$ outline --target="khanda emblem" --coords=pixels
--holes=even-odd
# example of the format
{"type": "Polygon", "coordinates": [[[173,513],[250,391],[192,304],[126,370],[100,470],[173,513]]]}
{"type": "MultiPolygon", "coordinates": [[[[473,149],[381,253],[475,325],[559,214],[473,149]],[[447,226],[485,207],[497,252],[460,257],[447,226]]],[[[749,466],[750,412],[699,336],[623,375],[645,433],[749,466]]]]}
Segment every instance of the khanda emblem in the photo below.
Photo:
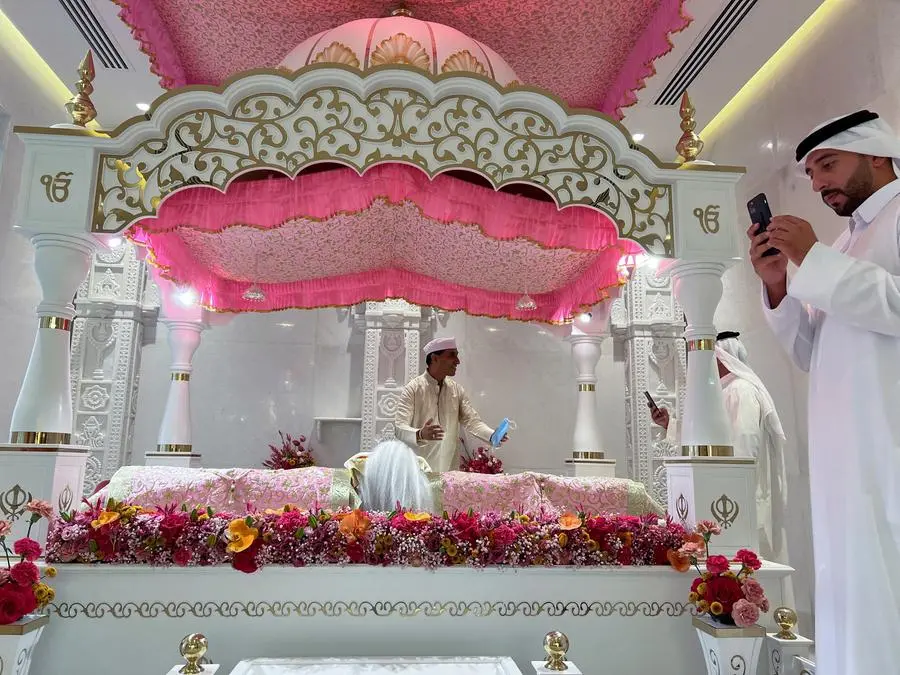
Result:
{"type": "Polygon", "coordinates": [[[698,220],[702,231],[706,234],[714,234],[718,233],[720,226],[719,220],[720,216],[720,205],[709,205],[704,208],[699,207],[694,209],[693,214],[698,220]]]}
{"type": "Polygon", "coordinates": [[[723,529],[727,529],[734,523],[740,513],[739,504],[724,494],[721,497],[711,503],[710,507],[712,515],[723,529]]]}
{"type": "Polygon", "coordinates": [[[47,199],[52,203],[61,203],[66,201],[69,197],[69,191],[71,180],[72,172],[59,171],[55,176],[48,174],[41,176],[40,181],[44,187],[47,199]]]}
{"type": "Polygon", "coordinates": [[[32,500],[32,494],[25,491],[20,485],[16,484],[11,488],[0,495],[0,513],[10,519],[15,519],[22,515],[28,502],[32,500]]]}
{"type": "Polygon", "coordinates": [[[71,509],[74,498],[74,493],[70,486],[68,483],[58,497],[58,505],[59,513],[66,513],[71,509]]]}
{"type": "Polygon", "coordinates": [[[677,498],[675,505],[677,515],[683,524],[686,523],[689,512],[689,505],[683,493],[677,498]]]}

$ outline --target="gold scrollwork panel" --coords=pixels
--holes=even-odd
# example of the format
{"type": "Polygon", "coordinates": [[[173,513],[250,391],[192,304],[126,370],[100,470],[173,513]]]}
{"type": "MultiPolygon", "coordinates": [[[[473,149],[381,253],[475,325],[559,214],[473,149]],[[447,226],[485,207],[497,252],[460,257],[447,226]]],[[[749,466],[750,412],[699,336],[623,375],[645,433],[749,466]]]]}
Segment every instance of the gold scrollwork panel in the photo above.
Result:
{"type": "Polygon", "coordinates": [[[365,98],[347,89],[331,86],[311,90],[296,100],[283,94],[256,94],[239,101],[228,114],[212,109],[198,109],[173,119],[161,135],[144,141],[124,155],[103,154],[100,158],[94,232],[117,232],[143,217],[152,216],[163,198],[182,187],[207,184],[223,190],[237,174],[254,169],[274,169],[292,176],[314,162],[335,161],[362,170],[381,162],[402,161],[419,167],[430,175],[452,168],[475,170],[499,186],[520,181],[540,186],[552,195],[559,206],[591,205],[612,217],[622,237],[636,241],[652,254],[673,255],[673,228],[672,185],[650,183],[632,167],[618,162],[609,143],[593,133],[561,131],[551,119],[533,110],[510,108],[498,113],[487,103],[471,95],[452,95],[433,101],[409,88],[378,89],[365,98]]]}

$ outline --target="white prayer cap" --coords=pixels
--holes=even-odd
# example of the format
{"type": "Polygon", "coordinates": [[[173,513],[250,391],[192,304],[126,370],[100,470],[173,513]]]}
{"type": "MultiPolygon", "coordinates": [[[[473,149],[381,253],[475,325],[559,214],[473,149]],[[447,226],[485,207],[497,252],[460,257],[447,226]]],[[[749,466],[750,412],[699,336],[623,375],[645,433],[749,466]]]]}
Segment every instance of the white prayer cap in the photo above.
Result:
{"type": "Polygon", "coordinates": [[[426,344],[423,351],[426,356],[433,353],[448,350],[453,350],[457,349],[456,341],[454,337],[444,337],[442,338],[435,338],[426,344]]]}
{"type": "Polygon", "coordinates": [[[900,141],[890,126],[875,113],[864,110],[830,120],[816,127],[798,144],[795,157],[797,162],[803,167],[809,154],[817,150],[830,149],[877,157],[888,157],[894,159],[895,169],[900,161],[900,141]]]}
{"type": "Polygon", "coordinates": [[[739,339],[739,332],[719,332],[716,341],[716,346],[717,350],[721,350],[731,355],[742,363],[746,364],[748,359],[748,354],[745,346],[739,339]]]}

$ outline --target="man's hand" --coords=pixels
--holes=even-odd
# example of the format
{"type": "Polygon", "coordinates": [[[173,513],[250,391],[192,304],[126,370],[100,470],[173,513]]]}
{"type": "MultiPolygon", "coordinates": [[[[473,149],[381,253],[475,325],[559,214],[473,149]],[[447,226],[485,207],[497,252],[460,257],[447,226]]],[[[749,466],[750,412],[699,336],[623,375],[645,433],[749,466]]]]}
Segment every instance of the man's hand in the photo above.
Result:
{"type": "Polygon", "coordinates": [[[810,224],[805,220],[791,216],[778,216],[773,218],[768,228],[769,243],[778,249],[792,262],[797,266],[801,265],[808,252],[818,240],[810,224]]]}
{"type": "Polygon", "coordinates": [[[651,417],[654,423],[662,427],[667,430],[670,422],[670,416],[668,411],[665,407],[653,408],[648,402],[648,405],[651,409],[651,417]]]}
{"type": "Polygon", "coordinates": [[[501,445],[507,442],[509,438],[508,435],[509,434],[504,434],[503,438],[501,440],[501,445]]]}
{"type": "Polygon", "coordinates": [[[417,435],[419,440],[429,441],[442,440],[444,436],[444,432],[439,424],[434,424],[432,419],[428,419],[423,427],[419,431],[417,435]]]}

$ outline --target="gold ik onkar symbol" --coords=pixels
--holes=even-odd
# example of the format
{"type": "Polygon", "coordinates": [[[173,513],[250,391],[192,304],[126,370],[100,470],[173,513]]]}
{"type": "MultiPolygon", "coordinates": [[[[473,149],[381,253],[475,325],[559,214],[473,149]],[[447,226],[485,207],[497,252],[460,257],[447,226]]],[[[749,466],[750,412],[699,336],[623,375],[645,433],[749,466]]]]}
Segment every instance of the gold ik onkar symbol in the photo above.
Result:
{"type": "Polygon", "coordinates": [[[59,171],[55,176],[48,174],[40,176],[40,182],[44,187],[47,199],[52,203],[61,203],[67,201],[69,194],[72,172],[59,171]]]}
{"type": "Polygon", "coordinates": [[[711,204],[704,208],[698,207],[693,210],[693,215],[698,219],[702,231],[706,234],[717,234],[720,228],[720,206],[711,204]]]}

